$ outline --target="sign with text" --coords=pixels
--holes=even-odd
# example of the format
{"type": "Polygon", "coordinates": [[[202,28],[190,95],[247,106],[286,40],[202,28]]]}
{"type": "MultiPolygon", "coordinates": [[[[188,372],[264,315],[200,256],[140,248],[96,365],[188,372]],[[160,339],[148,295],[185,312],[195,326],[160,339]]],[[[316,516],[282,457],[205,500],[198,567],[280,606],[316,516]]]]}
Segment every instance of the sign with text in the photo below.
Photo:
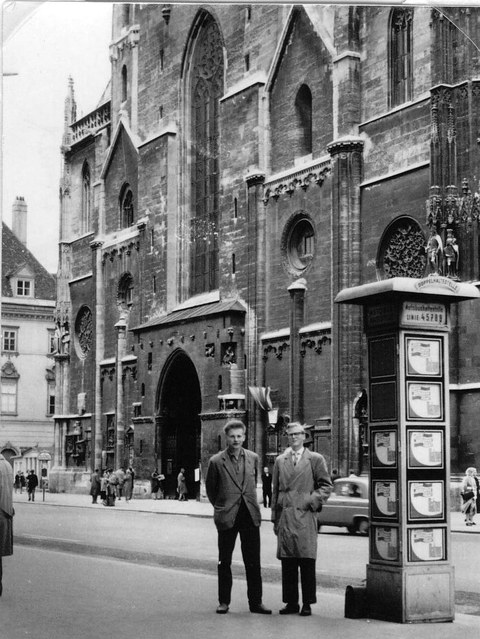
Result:
{"type": "Polygon", "coordinates": [[[403,302],[401,314],[401,325],[424,326],[439,328],[447,326],[447,312],[445,304],[422,302],[410,302],[403,302]]]}

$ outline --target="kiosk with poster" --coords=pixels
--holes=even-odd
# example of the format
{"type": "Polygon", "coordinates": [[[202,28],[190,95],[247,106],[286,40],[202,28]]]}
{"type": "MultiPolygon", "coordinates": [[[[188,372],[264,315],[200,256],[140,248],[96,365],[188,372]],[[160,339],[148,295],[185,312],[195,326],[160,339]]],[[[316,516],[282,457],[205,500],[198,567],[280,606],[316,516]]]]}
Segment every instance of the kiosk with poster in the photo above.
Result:
{"type": "Polygon", "coordinates": [[[370,547],[366,589],[367,615],[374,618],[406,623],[452,621],[454,617],[454,573],[450,554],[449,487],[450,476],[449,441],[449,399],[448,338],[450,327],[450,304],[480,297],[475,286],[433,274],[423,279],[395,278],[340,291],[335,302],[363,305],[368,351],[368,370],[370,469],[370,547]]]}

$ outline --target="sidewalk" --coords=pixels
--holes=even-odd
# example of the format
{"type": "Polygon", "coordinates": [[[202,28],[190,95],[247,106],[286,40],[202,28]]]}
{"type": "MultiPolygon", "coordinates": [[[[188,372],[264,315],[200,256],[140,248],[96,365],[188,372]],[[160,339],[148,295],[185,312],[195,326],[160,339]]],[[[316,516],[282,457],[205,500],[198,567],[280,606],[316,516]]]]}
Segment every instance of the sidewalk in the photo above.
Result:
{"type": "MultiPolygon", "coordinates": [[[[154,500],[150,499],[132,499],[127,503],[123,498],[116,501],[115,510],[123,510],[164,514],[186,515],[196,517],[203,517],[208,518],[213,517],[213,508],[208,502],[202,502],[194,500],[183,502],[173,499],[154,500]]],[[[86,508],[104,508],[100,501],[96,504],[91,504],[91,497],[87,494],[55,493],[45,492],[44,497],[42,491],[37,491],[34,503],[47,505],[64,506],[86,508]]],[[[451,531],[469,534],[480,534],[480,514],[477,518],[477,526],[466,526],[462,513],[453,510],[451,514],[451,531]]],[[[14,502],[28,502],[27,492],[21,494],[14,493],[13,498],[14,502]]],[[[270,509],[260,506],[263,521],[270,521],[270,509]]]]}

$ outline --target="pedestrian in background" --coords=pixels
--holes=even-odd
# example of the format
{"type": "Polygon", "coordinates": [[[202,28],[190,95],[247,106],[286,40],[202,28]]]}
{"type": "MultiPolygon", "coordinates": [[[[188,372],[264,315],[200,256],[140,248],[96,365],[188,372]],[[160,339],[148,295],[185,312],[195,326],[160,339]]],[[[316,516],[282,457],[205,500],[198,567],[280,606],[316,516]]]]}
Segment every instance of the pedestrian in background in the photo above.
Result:
{"type": "Polygon", "coordinates": [[[335,480],[340,478],[340,474],[338,470],[337,469],[333,469],[331,472],[331,478],[332,484],[335,480]]]}
{"type": "Polygon", "coordinates": [[[2,557],[13,555],[13,518],[14,512],[12,500],[13,484],[13,471],[11,465],[1,453],[0,456],[0,596],[2,595],[3,589],[3,585],[2,581],[3,575],[3,570],[2,557]]]}
{"type": "Polygon", "coordinates": [[[23,471],[20,471],[20,482],[21,486],[20,491],[21,495],[26,486],[26,479],[24,474],[23,471]]]}
{"type": "Polygon", "coordinates": [[[130,465],[125,472],[125,479],[123,489],[126,502],[128,503],[131,498],[132,498],[135,474],[133,469],[130,465]]]}
{"type": "Polygon", "coordinates": [[[116,496],[120,501],[123,494],[123,490],[125,479],[125,471],[123,467],[120,467],[115,473],[116,476],[118,481],[117,480],[116,487],[116,496]]]}
{"type": "Polygon", "coordinates": [[[107,470],[105,470],[102,475],[100,481],[100,497],[104,506],[108,505],[107,504],[107,490],[108,478],[108,474],[107,470]]]}
{"type": "Polygon", "coordinates": [[[15,476],[14,482],[14,486],[15,492],[16,493],[20,491],[21,493],[21,484],[20,475],[18,472],[15,476]]]}
{"type": "Polygon", "coordinates": [[[474,478],[476,485],[477,489],[476,508],[477,513],[479,512],[480,508],[480,481],[477,474],[477,470],[475,467],[474,472],[474,478]]]}
{"type": "Polygon", "coordinates": [[[38,477],[35,473],[33,469],[31,469],[28,474],[26,479],[27,483],[28,500],[33,502],[35,499],[35,491],[38,484],[38,477]]]}
{"type": "Polygon", "coordinates": [[[246,430],[245,424],[237,419],[231,419],[223,426],[227,442],[227,448],[210,458],[206,476],[206,490],[209,501],[214,507],[214,522],[217,528],[219,557],[218,566],[218,598],[219,604],[216,611],[220,615],[228,612],[231,599],[232,579],[231,562],[237,536],[240,535],[243,562],[245,566],[249,607],[251,613],[271,614],[271,610],[267,609],[262,602],[262,584],[260,558],[260,535],[259,530],[261,518],[256,489],[259,471],[259,459],[256,453],[243,448],[246,430]]]}
{"type": "Polygon", "coordinates": [[[318,531],[316,513],[321,511],[323,503],[327,501],[332,489],[332,484],[323,455],[303,448],[306,435],[304,426],[296,422],[291,422],[286,429],[290,445],[282,455],[278,456],[274,464],[272,490],[272,519],[277,540],[277,558],[281,560],[282,574],[282,598],[285,605],[279,612],[283,615],[300,613],[301,616],[311,616],[311,604],[316,603],[316,563],[318,531]],[[300,611],[299,600],[298,574],[299,569],[302,589],[302,607],[300,611]]]}
{"type": "Polygon", "coordinates": [[[185,468],[182,467],[177,477],[177,483],[178,501],[187,501],[187,490],[185,472],[185,468]]]}
{"type": "Polygon", "coordinates": [[[151,481],[151,491],[154,500],[158,500],[158,493],[160,485],[158,469],[156,467],[151,474],[150,483],[151,481]]]}
{"type": "Polygon", "coordinates": [[[463,502],[461,510],[465,517],[465,522],[467,526],[477,525],[473,520],[473,519],[477,511],[476,507],[477,493],[477,485],[475,481],[475,468],[470,467],[465,470],[465,476],[462,482],[461,490],[461,494],[463,502]]]}
{"type": "Polygon", "coordinates": [[[165,475],[161,473],[159,474],[158,475],[158,486],[159,484],[158,493],[158,499],[164,499],[165,497],[165,490],[164,486],[165,480],[165,475]]]}
{"type": "Polygon", "coordinates": [[[95,470],[92,474],[90,479],[91,483],[90,495],[92,496],[92,503],[96,505],[100,491],[101,481],[99,469],[95,469],[95,470]]]}
{"type": "Polygon", "coordinates": [[[262,487],[263,503],[264,507],[271,507],[272,489],[272,476],[270,472],[268,467],[264,467],[262,475],[262,487]]]}
{"type": "Polygon", "coordinates": [[[118,478],[116,474],[113,470],[113,468],[107,469],[106,501],[106,506],[111,507],[115,506],[116,493],[117,493],[118,478]]]}

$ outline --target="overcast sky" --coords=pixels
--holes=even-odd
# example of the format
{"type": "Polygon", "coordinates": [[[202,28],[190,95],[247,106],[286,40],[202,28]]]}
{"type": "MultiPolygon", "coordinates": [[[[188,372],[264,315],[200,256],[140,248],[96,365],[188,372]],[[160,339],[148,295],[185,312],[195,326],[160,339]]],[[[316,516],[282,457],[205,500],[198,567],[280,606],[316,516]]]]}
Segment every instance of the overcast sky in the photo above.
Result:
{"type": "Polygon", "coordinates": [[[10,227],[12,204],[17,196],[23,196],[28,206],[27,246],[49,271],[56,272],[57,263],[59,200],[58,196],[61,165],[60,145],[63,131],[64,105],[70,74],[74,81],[78,118],[95,108],[107,84],[110,72],[109,47],[111,36],[111,2],[62,2],[50,1],[41,3],[13,2],[2,3],[4,23],[3,48],[3,73],[16,75],[4,75],[2,96],[3,108],[3,170],[2,187],[3,219],[10,227]],[[30,14],[26,8],[34,9],[30,14]]]}

